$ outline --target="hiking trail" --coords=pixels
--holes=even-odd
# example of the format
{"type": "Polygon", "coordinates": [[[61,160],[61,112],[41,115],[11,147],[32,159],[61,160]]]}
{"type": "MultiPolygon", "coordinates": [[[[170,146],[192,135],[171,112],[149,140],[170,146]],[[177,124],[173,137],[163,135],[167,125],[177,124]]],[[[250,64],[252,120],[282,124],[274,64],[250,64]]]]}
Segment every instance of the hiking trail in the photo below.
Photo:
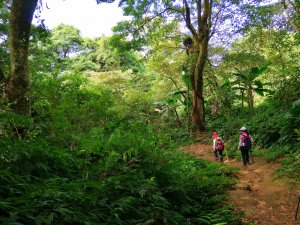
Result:
{"type": "MultiPolygon", "coordinates": [[[[240,182],[227,191],[229,198],[228,202],[233,205],[237,212],[244,212],[243,221],[246,222],[252,222],[261,225],[300,225],[300,208],[298,214],[298,219],[295,221],[295,215],[298,202],[300,195],[300,187],[290,184],[286,181],[274,179],[274,175],[279,165],[278,163],[269,163],[261,159],[255,158],[254,162],[247,167],[243,167],[241,161],[233,159],[226,160],[226,156],[224,156],[224,164],[234,167],[241,167],[236,174],[240,182]]],[[[213,155],[211,144],[198,143],[197,143],[179,148],[185,150],[195,157],[215,162],[213,155]]]]}

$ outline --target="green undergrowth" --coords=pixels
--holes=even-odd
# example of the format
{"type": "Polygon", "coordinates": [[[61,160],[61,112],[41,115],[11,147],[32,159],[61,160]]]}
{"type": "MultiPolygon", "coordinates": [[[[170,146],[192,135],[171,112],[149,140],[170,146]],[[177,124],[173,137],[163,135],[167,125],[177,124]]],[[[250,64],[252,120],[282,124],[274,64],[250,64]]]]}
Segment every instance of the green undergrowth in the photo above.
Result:
{"type": "Polygon", "coordinates": [[[68,148],[41,137],[22,140],[18,140],[3,136],[0,142],[1,146],[0,183],[0,223],[4,225],[13,224],[37,224],[74,225],[78,224],[91,225],[117,225],[144,224],[148,221],[155,221],[155,224],[208,224],[241,224],[238,215],[234,214],[231,207],[223,202],[227,200],[225,190],[234,182],[229,176],[233,173],[230,169],[205,161],[193,159],[183,153],[176,150],[179,143],[172,140],[175,136],[162,131],[156,131],[151,127],[146,127],[141,124],[124,123],[114,124],[109,129],[93,128],[75,137],[76,143],[75,147],[68,148]]]}
{"type": "Polygon", "coordinates": [[[278,171],[278,177],[283,178],[281,177],[285,177],[296,180],[298,182],[300,182],[300,146],[299,144],[289,148],[289,152],[288,153],[281,161],[281,167],[278,171]]]}

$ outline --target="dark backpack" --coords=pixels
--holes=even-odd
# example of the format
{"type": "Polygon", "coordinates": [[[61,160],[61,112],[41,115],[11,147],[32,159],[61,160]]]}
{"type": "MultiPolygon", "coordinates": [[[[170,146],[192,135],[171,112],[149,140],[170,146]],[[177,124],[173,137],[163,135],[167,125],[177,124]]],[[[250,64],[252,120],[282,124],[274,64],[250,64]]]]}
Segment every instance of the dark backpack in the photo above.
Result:
{"type": "Polygon", "coordinates": [[[242,142],[243,146],[249,149],[251,149],[252,143],[251,139],[249,135],[243,135],[242,138],[242,142]]]}
{"type": "Polygon", "coordinates": [[[216,150],[219,150],[217,151],[222,150],[223,150],[225,146],[224,147],[224,143],[221,139],[217,138],[216,141],[216,150]]]}

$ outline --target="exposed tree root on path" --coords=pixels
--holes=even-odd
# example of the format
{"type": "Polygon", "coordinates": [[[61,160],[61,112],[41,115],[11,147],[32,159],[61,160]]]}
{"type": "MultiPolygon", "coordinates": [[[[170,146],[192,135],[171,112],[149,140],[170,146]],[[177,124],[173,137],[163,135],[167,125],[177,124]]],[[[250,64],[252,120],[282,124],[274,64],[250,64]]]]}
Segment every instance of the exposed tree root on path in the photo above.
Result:
{"type": "MultiPolygon", "coordinates": [[[[241,161],[231,160],[230,159],[224,163],[229,166],[240,167],[237,175],[240,182],[228,191],[230,198],[229,202],[235,207],[237,211],[245,213],[243,219],[246,222],[253,222],[254,224],[265,225],[300,225],[300,211],[298,214],[298,221],[295,220],[295,215],[299,197],[300,197],[300,187],[295,186],[281,180],[275,180],[274,177],[275,172],[280,164],[268,163],[260,159],[255,159],[255,162],[247,167],[243,167],[241,161]]],[[[211,161],[214,161],[211,145],[205,144],[198,143],[180,148],[186,150],[192,155],[199,158],[211,161]]],[[[227,160],[225,156],[223,160],[227,160]]]]}

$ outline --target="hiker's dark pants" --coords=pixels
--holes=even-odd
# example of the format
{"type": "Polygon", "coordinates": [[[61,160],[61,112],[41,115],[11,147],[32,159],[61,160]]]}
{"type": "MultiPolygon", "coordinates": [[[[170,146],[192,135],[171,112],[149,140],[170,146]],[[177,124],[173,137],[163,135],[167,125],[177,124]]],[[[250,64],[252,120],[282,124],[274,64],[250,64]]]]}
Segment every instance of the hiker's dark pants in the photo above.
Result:
{"type": "Polygon", "coordinates": [[[214,150],[215,159],[218,160],[216,159],[220,159],[221,162],[223,162],[223,150],[214,150]]]}
{"type": "Polygon", "coordinates": [[[243,164],[245,167],[248,163],[249,165],[249,148],[247,148],[243,146],[241,146],[240,149],[242,157],[243,164]]]}

